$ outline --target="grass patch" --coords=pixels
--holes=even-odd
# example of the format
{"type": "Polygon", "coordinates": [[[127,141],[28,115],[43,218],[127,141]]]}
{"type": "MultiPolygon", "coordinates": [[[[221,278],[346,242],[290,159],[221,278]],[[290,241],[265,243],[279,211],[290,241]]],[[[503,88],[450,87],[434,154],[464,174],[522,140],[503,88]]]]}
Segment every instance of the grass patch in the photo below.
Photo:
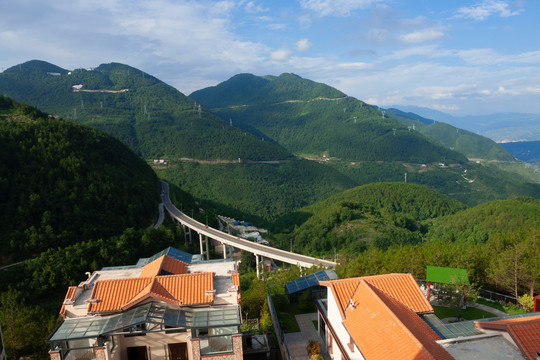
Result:
{"type": "Polygon", "coordinates": [[[504,312],[509,315],[520,314],[525,313],[525,311],[521,309],[510,308],[506,308],[497,302],[493,302],[482,298],[478,298],[476,302],[479,304],[485,305],[504,312]]]}
{"type": "MultiPolygon", "coordinates": [[[[496,317],[496,315],[490,313],[476,308],[470,307],[461,311],[461,317],[466,320],[474,320],[486,318],[496,317]]],[[[439,319],[449,318],[453,318],[457,317],[457,309],[452,307],[437,306],[433,306],[435,314],[439,319]]]]}
{"type": "Polygon", "coordinates": [[[316,320],[312,320],[313,324],[316,330],[317,328],[318,330],[318,321],[316,320]]]}
{"type": "Polygon", "coordinates": [[[284,333],[300,332],[300,329],[296,320],[295,315],[302,314],[312,313],[316,311],[316,308],[313,302],[313,307],[309,307],[296,305],[290,303],[286,295],[276,295],[272,297],[275,308],[280,326],[284,333]]]}

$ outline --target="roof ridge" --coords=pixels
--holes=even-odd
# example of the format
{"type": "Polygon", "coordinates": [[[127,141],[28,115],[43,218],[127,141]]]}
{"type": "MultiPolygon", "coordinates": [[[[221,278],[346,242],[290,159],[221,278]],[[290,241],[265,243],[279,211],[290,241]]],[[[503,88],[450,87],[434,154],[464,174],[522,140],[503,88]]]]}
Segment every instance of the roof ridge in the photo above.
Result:
{"type": "Polygon", "coordinates": [[[204,276],[207,274],[214,274],[213,272],[209,271],[207,272],[198,272],[194,273],[178,274],[159,275],[155,276],[156,278],[175,277],[187,277],[204,276]]]}
{"type": "MultiPolygon", "coordinates": [[[[152,286],[152,291],[153,289],[153,288],[159,286],[159,288],[163,290],[168,294],[169,294],[171,299],[172,299],[180,304],[182,301],[178,299],[174,296],[171,293],[159,280],[158,277],[156,277],[153,285],[152,286]]],[[[155,293],[160,296],[162,296],[158,293],[155,293]]]]}

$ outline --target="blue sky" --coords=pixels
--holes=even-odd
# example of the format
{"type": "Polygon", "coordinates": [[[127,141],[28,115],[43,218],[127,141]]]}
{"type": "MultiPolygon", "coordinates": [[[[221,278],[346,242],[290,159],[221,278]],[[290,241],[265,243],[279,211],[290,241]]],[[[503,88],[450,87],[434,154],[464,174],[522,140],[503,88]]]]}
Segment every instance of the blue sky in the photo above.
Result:
{"type": "Polygon", "coordinates": [[[287,71],[335,87],[349,95],[378,106],[413,105],[429,107],[456,115],[517,111],[521,112],[540,113],[540,1],[481,0],[465,1],[419,0],[268,0],[183,1],[179,0],[50,0],[0,0],[2,19],[0,23],[0,65],[3,69],[33,59],[45,60],[67,69],[95,67],[102,63],[121,62],[141,69],[174,86],[187,95],[195,90],[224,81],[238,73],[247,72],[259,75],[278,75],[287,71]]]}

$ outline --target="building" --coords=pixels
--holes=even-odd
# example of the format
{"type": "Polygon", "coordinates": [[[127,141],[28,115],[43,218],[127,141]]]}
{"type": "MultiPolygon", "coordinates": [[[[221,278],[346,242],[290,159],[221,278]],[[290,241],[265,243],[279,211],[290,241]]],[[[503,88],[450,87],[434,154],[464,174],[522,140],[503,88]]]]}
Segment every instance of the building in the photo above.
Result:
{"type": "Polygon", "coordinates": [[[441,339],[419,316],[423,314],[433,313],[433,309],[410,274],[390,274],[385,275],[319,282],[327,288],[327,301],[318,301],[319,313],[319,331],[329,354],[335,359],[453,359],[436,341],[441,339]]]}
{"type": "Polygon", "coordinates": [[[77,286],[70,286],[60,311],[64,320],[48,338],[51,348],[49,353],[51,360],[93,359],[104,360],[131,360],[164,359],[185,360],[210,358],[214,360],[239,360],[243,358],[242,346],[239,278],[234,261],[222,260],[200,261],[188,254],[173,248],[169,248],[149,258],[141,259],[136,265],[104,268],[89,275],[88,279],[77,286]]]}
{"type": "Polygon", "coordinates": [[[525,359],[536,360],[540,355],[540,313],[532,313],[473,321],[466,321],[454,323],[444,323],[434,315],[433,308],[424,296],[411,274],[388,274],[382,275],[319,282],[327,288],[327,299],[317,301],[319,312],[319,333],[329,354],[334,359],[412,359],[416,360],[429,359],[473,359],[477,360],[490,359],[525,359]]]}

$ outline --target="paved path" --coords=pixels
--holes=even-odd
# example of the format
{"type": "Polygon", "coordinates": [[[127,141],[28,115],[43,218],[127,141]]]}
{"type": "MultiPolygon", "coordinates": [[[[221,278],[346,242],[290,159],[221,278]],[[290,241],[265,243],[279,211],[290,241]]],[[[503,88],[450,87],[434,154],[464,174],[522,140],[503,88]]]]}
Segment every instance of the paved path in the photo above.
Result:
{"type": "Polygon", "coordinates": [[[468,306],[480,309],[498,316],[499,317],[503,316],[507,316],[508,314],[504,312],[489,306],[481,304],[469,302],[468,301],[467,306],[468,306]]]}
{"type": "MultiPolygon", "coordinates": [[[[309,360],[307,349],[310,340],[318,341],[321,345],[321,351],[323,346],[322,341],[312,321],[317,321],[317,313],[311,313],[309,314],[303,314],[295,316],[298,324],[300,328],[300,332],[284,334],[285,338],[285,342],[289,351],[291,358],[295,360],[309,360]]],[[[323,359],[328,360],[332,359],[327,353],[322,351],[323,359]]]]}

